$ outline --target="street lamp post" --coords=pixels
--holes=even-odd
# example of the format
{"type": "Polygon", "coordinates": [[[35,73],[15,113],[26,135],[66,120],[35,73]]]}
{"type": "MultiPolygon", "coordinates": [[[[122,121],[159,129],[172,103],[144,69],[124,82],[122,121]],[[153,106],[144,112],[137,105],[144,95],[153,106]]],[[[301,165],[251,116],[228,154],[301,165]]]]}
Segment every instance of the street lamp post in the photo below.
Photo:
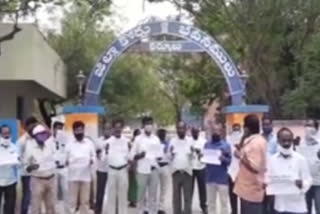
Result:
{"type": "Polygon", "coordinates": [[[86,77],[83,71],[81,69],[76,76],[76,79],[78,87],[78,104],[81,105],[82,105],[83,101],[83,88],[85,84],[86,80],[86,77]]]}

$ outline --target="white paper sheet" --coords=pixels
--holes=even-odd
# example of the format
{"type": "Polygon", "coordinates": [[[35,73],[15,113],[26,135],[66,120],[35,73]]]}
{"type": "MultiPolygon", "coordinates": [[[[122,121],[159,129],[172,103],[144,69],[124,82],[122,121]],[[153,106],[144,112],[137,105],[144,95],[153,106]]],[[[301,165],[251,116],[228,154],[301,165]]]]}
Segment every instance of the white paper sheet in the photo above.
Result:
{"type": "Polygon", "coordinates": [[[302,191],[296,186],[295,181],[296,179],[292,177],[293,176],[286,174],[282,174],[284,175],[268,175],[269,183],[268,181],[267,190],[266,188],[268,196],[269,195],[283,195],[294,194],[298,194],[302,191]]]}
{"type": "Polygon", "coordinates": [[[146,154],[146,158],[151,160],[154,159],[161,157],[162,157],[163,151],[163,146],[160,144],[150,144],[147,148],[146,154]]]}
{"type": "Polygon", "coordinates": [[[221,161],[220,158],[222,153],[221,150],[208,149],[204,149],[203,152],[203,156],[201,160],[204,163],[208,164],[221,165],[221,161]]]}
{"type": "Polygon", "coordinates": [[[10,165],[8,166],[13,165],[19,165],[20,163],[18,158],[18,154],[13,152],[14,153],[5,153],[0,156],[0,164],[1,166],[10,165]]]}
{"type": "Polygon", "coordinates": [[[70,168],[84,168],[89,166],[90,164],[90,159],[87,157],[78,157],[73,159],[72,159],[69,164],[70,168]]]}

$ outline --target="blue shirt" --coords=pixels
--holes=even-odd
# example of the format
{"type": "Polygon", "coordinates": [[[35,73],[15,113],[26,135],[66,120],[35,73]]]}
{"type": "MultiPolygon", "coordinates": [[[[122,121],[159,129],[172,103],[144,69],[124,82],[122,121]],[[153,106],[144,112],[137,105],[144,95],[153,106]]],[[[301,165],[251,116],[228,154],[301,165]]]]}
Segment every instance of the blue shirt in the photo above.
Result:
{"type": "Polygon", "coordinates": [[[263,135],[266,139],[268,143],[268,154],[272,155],[277,153],[277,138],[275,134],[271,133],[272,134],[267,135],[269,136],[263,135]]]}
{"type": "Polygon", "coordinates": [[[230,146],[226,141],[222,140],[219,142],[210,142],[206,143],[204,149],[222,150],[227,154],[223,155],[225,156],[225,160],[224,161],[223,160],[221,165],[207,164],[206,167],[206,182],[209,183],[215,183],[217,184],[228,185],[228,166],[230,165],[231,161],[231,155],[232,157],[231,148],[230,146]]]}

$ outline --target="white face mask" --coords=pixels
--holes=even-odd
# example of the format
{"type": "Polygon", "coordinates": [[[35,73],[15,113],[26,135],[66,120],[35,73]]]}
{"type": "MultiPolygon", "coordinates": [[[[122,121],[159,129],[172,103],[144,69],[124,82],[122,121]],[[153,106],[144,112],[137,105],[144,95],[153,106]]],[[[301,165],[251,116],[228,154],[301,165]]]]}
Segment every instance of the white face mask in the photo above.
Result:
{"type": "Polygon", "coordinates": [[[278,149],[280,153],[287,156],[292,154],[293,150],[293,147],[292,146],[289,148],[288,149],[281,146],[279,146],[278,149]]]}
{"type": "Polygon", "coordinates": [[[149,124],[147,126],[146,124],[144,128],[145,132],[151,133],[153,130],[153,125],[149,124]]]}
{"type": "Polygon", "coordinates": [[[6,138],[1,138],[1,144],[6,145],[4,146],[9,146],[11,142],[11,138],[5,139],[6,138]]]}
{"type": "Polygon", "coordinates": [[[318,132],[317,131],[314,127],[306,127],[305,129],[305,133],[307,137],[313,136],[314,135],[318,132]]]}

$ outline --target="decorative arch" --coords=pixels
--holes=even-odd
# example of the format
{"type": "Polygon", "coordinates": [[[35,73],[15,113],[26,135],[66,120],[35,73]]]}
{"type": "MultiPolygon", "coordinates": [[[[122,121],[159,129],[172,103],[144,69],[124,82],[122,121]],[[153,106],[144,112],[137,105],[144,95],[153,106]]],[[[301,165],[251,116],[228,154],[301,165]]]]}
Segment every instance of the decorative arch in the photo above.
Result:
{"type": "Polygon", "coordinates": [[[212,58],[218,66],[223,74],[228,86],[230,96],[231,96],[232,105],[241,105],[245,103],[244,97],[245,95],[245,87],[237,67],[231,58],[220,44],[212,37],[206,33],[190,25],[173,21],[157,21],[139,25],[120,36],[117,40],[113,42],[111,46],[105,50],[93,69],[88,80],[84,98],[84,105],[93,106],[99,104],[99,97],[103,83],[112,65],[118,57],[134,45],[138,43],[145,38],[160,35],[172,35],[183,39],[198,46],[212,58]]]}

